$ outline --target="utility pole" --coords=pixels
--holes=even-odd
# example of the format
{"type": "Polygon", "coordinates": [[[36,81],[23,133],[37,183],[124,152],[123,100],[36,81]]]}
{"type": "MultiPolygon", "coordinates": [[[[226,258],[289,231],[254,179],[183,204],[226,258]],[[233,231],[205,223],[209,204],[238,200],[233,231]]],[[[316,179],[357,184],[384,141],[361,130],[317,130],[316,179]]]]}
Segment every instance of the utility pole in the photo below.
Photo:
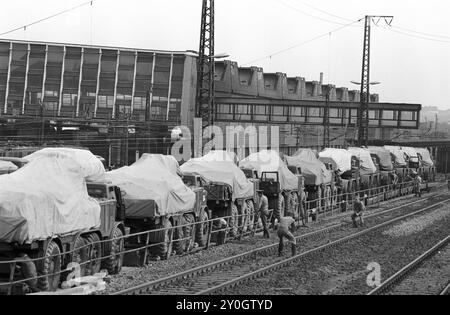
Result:
{"type": "Polygon", "coordinates": [[[214,46],[215,42],[214,35],[214,17],[215,13],[214,4],[214,0],[203,0],[202,9],[200,43],[198,60],[198,64],[196,106],[196,118],[202,118],[203,122],[203,129],[214,124],[215,107],[214,96],[214,74],[215,70],[214,59],[214,46]]]}
{"type": "Polygon", "coordinates": [[[360,92],[361,102],[358,114],[358,146],[368,146],[369,114],[370,92],[370,55],[371,33],[371,22],[373,21],[376,26],[382,18],[383,18],[387,25],[391,26],[394,16],[379,16],[369,15],[365,17],[364,37],[363,52],[362,74],[361,83],[361,94],[360,92]]]}

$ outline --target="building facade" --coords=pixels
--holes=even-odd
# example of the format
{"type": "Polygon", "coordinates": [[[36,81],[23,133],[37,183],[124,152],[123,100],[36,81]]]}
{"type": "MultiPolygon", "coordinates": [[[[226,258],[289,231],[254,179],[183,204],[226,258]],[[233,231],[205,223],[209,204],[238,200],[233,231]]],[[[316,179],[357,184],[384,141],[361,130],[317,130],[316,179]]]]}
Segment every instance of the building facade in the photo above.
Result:
{"type": "MultiPolygon", "coordinates": [[[[54,141],[90,148],[99,155],[108,156],[111,164],[127,164],[134,161],[136,153],[150,152],[167,153],[170,145],[170,133],[175,126],[184,125],[192,128],[195,111],[196,82],[197,76],[196,55],[192,53],[35,42],[0,40],[0,131],[4,142],[14,145],[32,144],[42,145],[54,141]]],[[[280,127],[280,148],[288,153],[299,147],[309,147],[320,148],[323,144],[324,114],[328,104],[333,146],[345,146],[355,135],[355,128],[360,98],[358,91],[352,91],[344,87],[337,87],[299,77],[288,78],[284,73],[264,73],[263,69],[255,67],[245,68],[232,61],[218,61],[215,66],[216,104],[215,123],[224,127],[229,125],[260,126],[274,125],[280,127]]],[[[421,106],[413,104],[396,104],[380,103],[378,95],[371,95],[370,114],[370,136],[374,139],[389,139],[392,129],[418,129],[421,106]]]]}

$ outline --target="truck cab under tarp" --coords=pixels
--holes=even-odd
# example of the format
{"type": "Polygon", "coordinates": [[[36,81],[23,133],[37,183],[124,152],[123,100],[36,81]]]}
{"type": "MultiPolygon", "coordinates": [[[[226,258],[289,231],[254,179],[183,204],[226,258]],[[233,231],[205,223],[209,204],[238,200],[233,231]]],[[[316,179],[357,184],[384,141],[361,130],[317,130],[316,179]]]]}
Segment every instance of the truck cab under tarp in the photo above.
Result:
{"type": "Polygon", "coordinates": [[[242,169],[246,169],[257,170],[259,178],[263,178],[263,173],[271,174],[273,180],[279,180],[281,190],[298,190],[298,179],[288,168],[285,162],[281,158],[279,154],[275,151],[265,150],[258,153],[251,154],[250,156],[240,162],[239,165],[242,169]],[[275,176],[275,173],[278,173],[278,176],[275,176]]]}
{"type": "Polygon", "coordinates": [[[228,161],[211,161],[210,159],[202,157],[204,158],[198,158],[192,159],[181,166],[182,173],[190,175],[197,174],[202,176],[210,185],[214,183],[216,184],[213,186],[227,186],[231,189],[233,202],[236,199],[252,198],[254,195],[254,184],[248,180],[242,170],[238,168],[234,162],[228,161]]]}
{"type": "Polygon", "coordinates": [[[326,185],[332,183],[332,175],[330,171],[326,169],[326,166],[321,162],[314,157],[316,156],[309,156],[307,157],[303,156],[298,155],[291,157],[285,156],[288,166],[295,167],[299,169],[305,180],[305,185],[312,186],[318,186],[322,184],[326,185]]]}

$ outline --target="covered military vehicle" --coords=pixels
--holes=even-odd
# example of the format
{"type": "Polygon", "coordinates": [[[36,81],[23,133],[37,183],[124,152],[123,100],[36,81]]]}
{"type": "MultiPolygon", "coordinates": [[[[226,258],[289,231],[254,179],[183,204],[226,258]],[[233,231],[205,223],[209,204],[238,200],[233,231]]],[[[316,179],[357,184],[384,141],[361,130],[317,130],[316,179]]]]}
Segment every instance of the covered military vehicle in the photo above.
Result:
{"type": "MultiPolygon", "coordinates": [[[[204,196],[199,196],[185,185],[178,174],[180,170],[177,162],[173,157],[160,155],[144,154],[139,160],[130,166],[126,166],[106,173],[103,179],[119,187],[122,191],[125,208],[125,222],[133,234],[163,229],[149,234],[149,243],[154,245],[150,247],[149,253],[156,258],[167,259],[172,254],[174,244],[177,252],[187,250],[193,245],[194,231],[188,230],[188,238],[192,236],[192,242],[185,246],[172,242],[184,238],[184,232],[179,227],[189,223],[193,223],[200,217],[202,209],[198,209],[198,199],[202,200],[204,196]],[[175,228],[175,234],[171,233],[172,228],[175,228]]],[[[126,245],[127,249],[138,248],[147,245],[147,234],[145,233],[139,236],[128,239],[126,245]]],[[[138,257],[127,256],[127,262],[140,265],[147,263],[147,251],[133,253],[138,257]]]]}
{"type": "MultiPolygon", "coordinates": [[[[245,231],[252,226],[252,220],[254,212],[254,204],[256,196],[256,184],[248,180],[242,170],[235,164],[233,156],[224,151],[212,151],[203,157],[191,159],[181,166],[184,182],[190,186],[203,187],[207,192],[207,201],[209,212],[209,218],[214,219],[228,217],[229,234],[232,238],[237,235],[239,231],[245,231]]],[[[218,233],[217,242],[221,244],[226,241],[227,233],[218,233]]]]}
{"type": "Polygon", "coordinates": [[[259,187],[269,199],[269,208],[274,209],[274,214],[273,219],[282,217],[286,211],[298,218],[299,213],[298,208],[299,192],[303,187],[303,181],[289,170],[286,164],[281,158],[279,153],[273,150],[264,150],[260,152],[252,154],[239,163],[240,168],[244,170],[248,173],[254,174],[258,177],[259,183],[259,187]]]}
{"type": "MultiPolygon", "coordinates": [[[[104,198],[92,198],[88,193],[86,177],[96,177],[102,174],[102,169],[89,169],[70,154],[54,152],[51,154],[34,155],[28,164],[11,174],[0,176],[0,281],[20,280],[24,279],[26,282],[11,287],[9,293],[14,290],[22,291],[26,285],[31,292],[42,291],[55,291],[66,274],[63,271],[69,263],[75,262],[81,265],[80,271],[82,275],[94,274],[100,271],[101,265],[111,273],[119,272],[122,265],[121,245],[123,240],[118,239],[126,232],[122,221],[116,219],[122,217],[114,193],[104,198]],[[88,265],[82,264],[89,259],[94,261],[88,265]],[[37,275],[45,276],[36,280],[37,275]],[[100,241],[109,241],[102,245],[100,241]]],[[[114,192],[114,188],[107,184],[97,184],[104,190],[114,192]]],[[[89,154],[81,153],[89,159],[89,154]]]]}

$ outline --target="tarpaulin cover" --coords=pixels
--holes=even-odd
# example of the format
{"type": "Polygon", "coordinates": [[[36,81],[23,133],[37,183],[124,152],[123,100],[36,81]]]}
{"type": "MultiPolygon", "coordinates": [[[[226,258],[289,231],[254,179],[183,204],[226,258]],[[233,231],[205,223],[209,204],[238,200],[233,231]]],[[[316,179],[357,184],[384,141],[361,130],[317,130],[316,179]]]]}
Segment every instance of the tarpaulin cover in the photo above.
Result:
{"type": "Polygon", "coordinates": [[[205,161],[212,162],[216,161],[221,162],[227,161],[225,162],[232,162],[236,164],[238,164],[239,160],[237,156],[234,152],[225,151],[221,150],[212,150],[204,156],[201,158],[205,161]]]}
{"type": "Polygon", "coordinates": [[[298,189],[298,180],[297,176],[290,171],[285,163],[281,158],[277,151],[270,150],[265,150],[258,153],[251,154],[250,156],[240,162],[239,165],[242,168],[252,169],[257,171],[261,178],[263,172],[277,172],[279,176],[280,184],[282,190],[294,190],[298,189]]]}
{"type": "Polygon", "coordinates": [[[38,158],[43,156],[56,157],[68,157],[74,160],[80,167],[83,175],[87,181],[96,181],[102,178],[105,173],[105,169],[103,164],[100,159],[87,150],[68,148],[46,148],[25,157],[24,159],[30,161],[30,162],[38,158]]]}
{"type": "Polygon", "coordinates": [[[411,147],[402,147],[400,148],[408,157],[413,158],[418,158],[418,155],[416,149],[411,147]]]}
{"type": "Polygon", "coordinates": [[[11,162],[7,161],[0,161],[0,172],[4,173],[8,173],[16,171],[19,168],[16,165],[11,162]]]}
{"type": "Polygon", "coordinates": [[[327,148],[323,151],[319,153],[319,159],[324,158],[333,160],[336,165],[340,175],[352,170],[352,155],[349,151],[342,149],[327,148]]]}
{"type": "Polygon", "coordinates": [[[170,158],[159,155],[144,154],[137,162],[130,166],[126,166],[106,173],[104,177],[122,190],[126,208],[126,218],[147,218],[155,216],[162,216],[191,211],[195,205],[195,193],[184,184],[180,176],[176,174],[170,158]],[[153,209],[156,202],[157,209],[153,209]]]}
{"type": "Polygon", "coordinates": [[[431,155],[428,149],[424,148],[416,148],[417,153],[421,156],[424,166],[429,167],[434,167],[434,163],[431,157],[431,155]]]}
{"type": "Polygon", "coordinates": [[[332,179],[332,175],[330,171],[326,169],[325,165],[320,161],[316,157],[315,153],[308,149],[303,149],[296,152],[294,156],[290,157],[289,156],[285,156],[286,161],[289,166],[301,167],[301,174],[305,177],[305,185],[316,185],[327,184],[331,183],[332,179]]]}
{"type": "Polygon", "coordinates": [[[404,152],[399,148],[401,147],[391,146],[384,146],[384,148],[390,152],[394,157],[395,159],[394,163],[394,167],[399,168],[403,168],[407,167],[407,163],[406,162],[404,152]]]}
{"type": "Polygon", "coordinates": [[[0,242],[24,244],[39,240],[44,240],[51,237],[100,227],[100,204],[88,196],[85,179],[78,163],[68,156],[41,156],[33,159],[29,164],[11,174],[0,176],[0,242]]]}
{"type": "Polygon", "coordinates": [[[360,173],[363,174],[372,174],[377,172],[377,169],[373,161],[369,150],[361,148],[351,147],[348,150],[351,154],[357,157],[360,161],[360,173]]]}
{"type": "Polygon", "coordinates": [[[192,159],[180,167],[183,174],[197,174],[203,176],[207,181],[226,184],[230,186],[233,192],[233,199],[250,198],[254,195],[254,184],[248,180],[243,172],[234,162],[228,161],[222,161],[212,160],[208,156],[192,159]]]}
{"type": "Polygon", "coordinates": [[[375,155],[379,158],[380,168],[381,171],[393,171],[394,167],[393,163],[392,162],[391,153],[387,150],[381,147],[369,147],[369,149],[370,153],[375,155]]]}

